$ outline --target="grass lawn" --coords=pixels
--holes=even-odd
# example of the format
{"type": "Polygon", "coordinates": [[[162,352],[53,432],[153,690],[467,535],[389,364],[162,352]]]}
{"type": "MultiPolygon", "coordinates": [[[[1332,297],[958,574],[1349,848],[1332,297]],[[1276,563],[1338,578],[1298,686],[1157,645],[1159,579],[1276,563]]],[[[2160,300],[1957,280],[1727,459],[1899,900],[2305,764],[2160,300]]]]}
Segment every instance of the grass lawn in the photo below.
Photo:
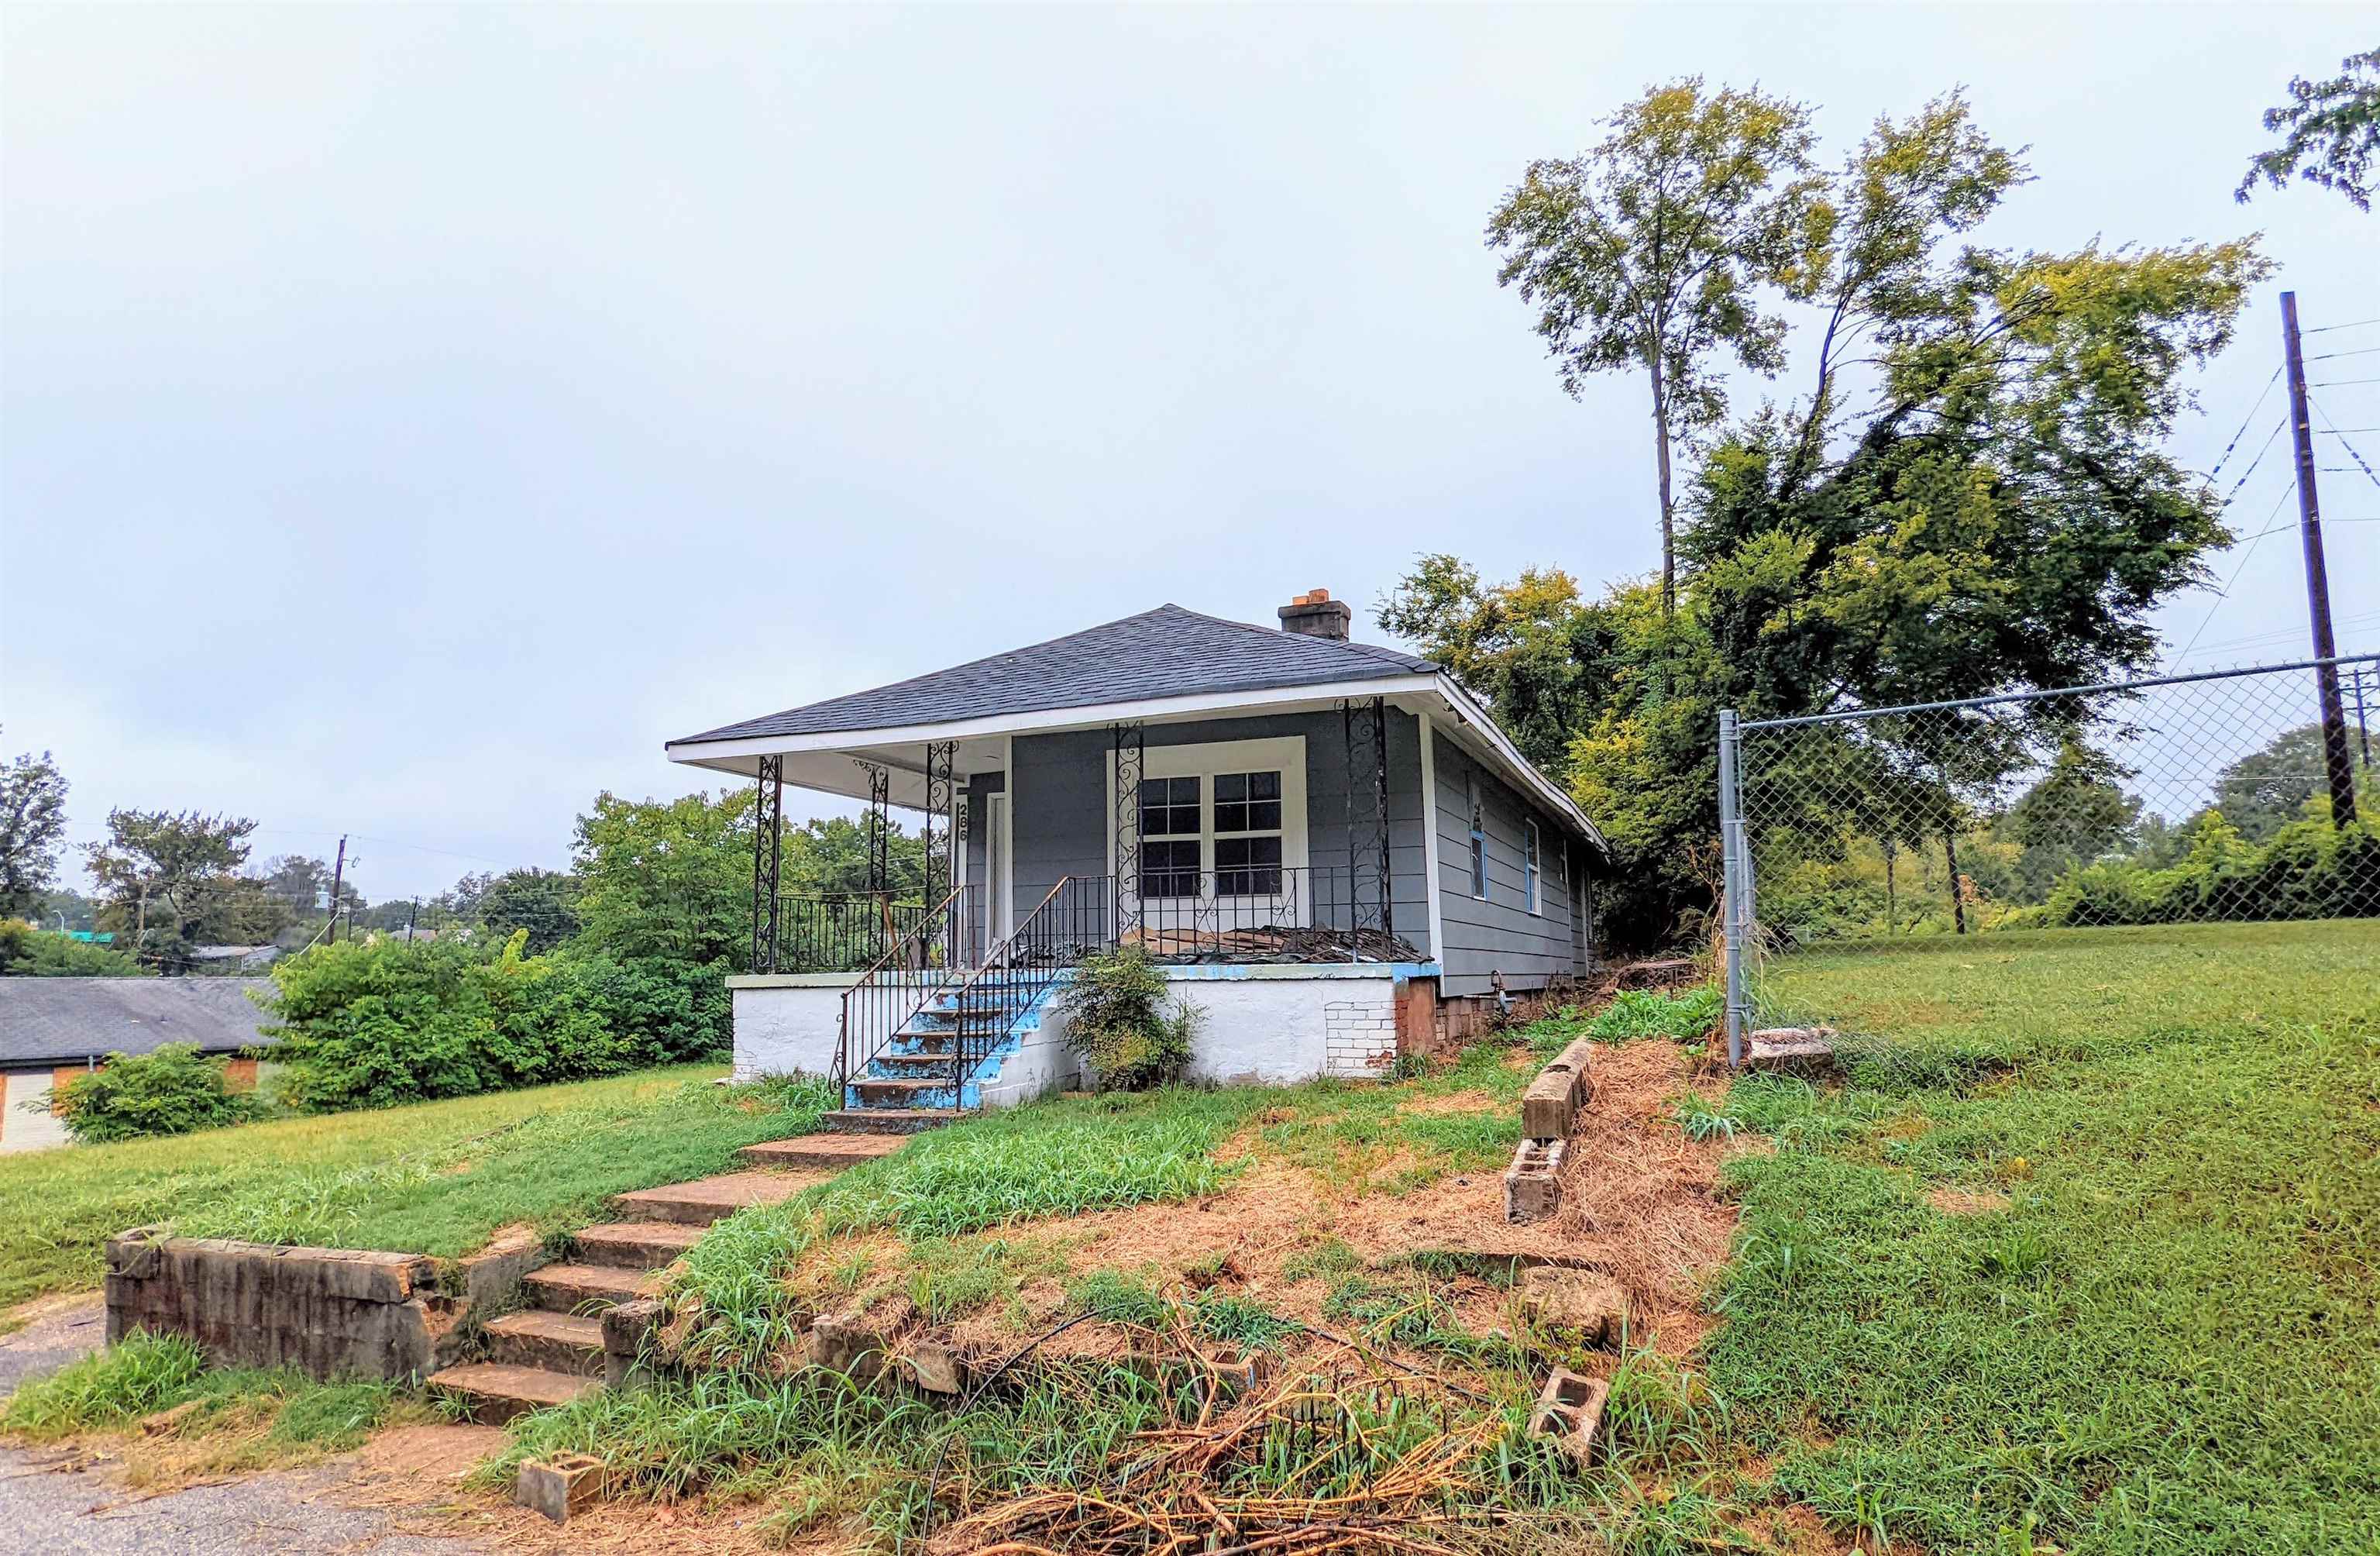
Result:
{"type": "Polygon", "coordinates": [[[726,1170],[739,1146],[806,1132],[828,1102],[824,1088],[715,1088],[719,1066],[688,1065],[614,1077],[389,1109],[285,1120],[164,1138],[0,1156],[0,1308],[51,1291],[97,1285],[104,1238],[134,1226],[169,1221],[182,1234],[315,1246],[398,1249],[451,1257],[474,1251],[497,1227],[525,1222],[553,1234],[597,1220],[608,1196],[726,1170]]]}
{"type": "Polygon", "coordinates": [[[1777,1488],[1843,1529],[1939,1550],[2140,1552],[2380,1550],[2380,923],[2086,930],[1912,941],[1883,949],[1787,957],[1767,966],[1763,995],[1855,1033],[1847,1087],[1747,1079],[1730,1092],[1727,1113],[1778,1146],[1733,1164],[1745,1220],[1735,1259],[1715,1295],[1726,1319],[1707,1353],[1713,1384],[1774,1465],[1777,1488]]]}

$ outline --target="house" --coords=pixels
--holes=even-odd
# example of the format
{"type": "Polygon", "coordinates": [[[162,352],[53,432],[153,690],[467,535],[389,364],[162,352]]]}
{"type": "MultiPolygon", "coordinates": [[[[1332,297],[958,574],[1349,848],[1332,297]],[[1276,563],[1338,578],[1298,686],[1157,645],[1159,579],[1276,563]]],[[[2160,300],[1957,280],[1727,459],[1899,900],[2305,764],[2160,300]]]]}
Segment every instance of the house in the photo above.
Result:
{"type": "Polygon", "coordinates": [[[1217,619],[1170,604],[1017,650],[669,742],[671,760],[759,780],[763,824],[756,833],[752,970],[732,979],[738,1074],[807,1069],[845,1084],[845,1126],[936,1122],[956,1109],[1014,1101],[1079,1079],[1050,1003],[1082,957],[1104,946],[1141,945],[1206,1015],[1192,1074],[1214,1081],[1368,1076],[1499,999],[1583,975],[1594,963],[1593,879],[1609,867],[1605,841],[1566,793],[1525,761],[1479,702],[1432,662],[1349,638],[1350,607],[1316,590],[1280,609],[1278,629],[1217,619]],[[922,812],[929,869],[924,900],[898,905],[883,891],[828,901],[778,893],[776,843],[785,784],[868,801],[875,881],[885,881],[883,830],[892,806],[922,812]]]}
{"type": "Polygon", "coordinates": [[[210,1055],[230,1056],[229,1079],[235,1088],[252,1088],[259,1080],[258,1061],[239,1055],[270,1040],[260,1029],[265,1015],[251,994],[269,992],[273,985],[265,979],[32,978],[0,978],[0,1078],[5,1078],[6,1108],[0,1108],[0,1151],[32,1149],[67,1143],[66,1132],[51,1110],[54,1089],[98,1067],[113,1053],[140,1056],[170,1043],[192,1043],[210,1055]]]}

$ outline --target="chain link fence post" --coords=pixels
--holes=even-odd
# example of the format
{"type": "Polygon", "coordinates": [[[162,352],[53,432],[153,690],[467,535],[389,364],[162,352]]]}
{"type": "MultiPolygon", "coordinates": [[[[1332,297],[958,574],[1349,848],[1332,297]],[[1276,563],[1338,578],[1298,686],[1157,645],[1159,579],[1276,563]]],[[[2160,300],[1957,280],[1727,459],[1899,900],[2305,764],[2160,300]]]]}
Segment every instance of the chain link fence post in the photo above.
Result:
{"type": "Polygon", "coordinates": [[[1724,708],[1718,714],[1718,797],[1722,849],[1722,916],[1726,991],[1725,1016],[1730,1066],[1742,1066],[1745,1023],[1742,968],[1742,942],[1746,915],[1747,874],[1743,856],[1744,834],[1742,823],[1738,772],[1739,735],[1737,712],[1724,708]]]}

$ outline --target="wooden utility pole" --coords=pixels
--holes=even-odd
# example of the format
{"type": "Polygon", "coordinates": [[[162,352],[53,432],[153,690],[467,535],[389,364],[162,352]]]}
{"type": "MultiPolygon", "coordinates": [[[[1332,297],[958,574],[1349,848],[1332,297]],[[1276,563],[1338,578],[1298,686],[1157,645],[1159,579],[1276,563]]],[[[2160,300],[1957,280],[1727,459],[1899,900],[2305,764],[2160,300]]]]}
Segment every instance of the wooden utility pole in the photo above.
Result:
{"type": "Polygon", "coordinates": [[[2335,660],[2337,653],[2328,595],[2305,383],[2294,292],[2281,294],[2286,369],[2294,446],[2301,538],[2314,656],[2324,662],[2316,670],[2325,767],[2334,826],[2344,829],[2356,820],[2356,796],[2338,676],[2335,660]]]}
{"type": "Polygon", "coordinates": [[[325,933],[325,943],[335,942],[342,893],[345,853],[347,840],[343,833],[338,845],[330,906],[330,918],[325,933]]]}

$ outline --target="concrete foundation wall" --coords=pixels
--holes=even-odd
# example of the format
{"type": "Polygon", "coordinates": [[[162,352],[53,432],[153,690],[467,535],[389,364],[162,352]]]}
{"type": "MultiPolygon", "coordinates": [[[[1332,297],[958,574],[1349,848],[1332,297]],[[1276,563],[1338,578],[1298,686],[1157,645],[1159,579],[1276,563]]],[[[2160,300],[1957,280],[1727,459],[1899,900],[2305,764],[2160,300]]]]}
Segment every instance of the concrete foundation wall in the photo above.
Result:
{"type": "Polygon", "coordinates": [[[734,1079],[746,1083],[764,1076],[803,1073],[823,1076],[832,1074],[844,993],[855,979],[850,973],[740,976],[729,978],[734,1026],[734,1079]]]}
{"type": "Polygon", "coordinates": [[[461,1303],[437,1290],[438,1265],[426,1255],[273,1246],[227,1241],[166,1238],[139,1228],[107,1241],[106,1340],[113,1344],[136,1329],[183,1335],[200,1346],[215,1365],[293,1366],[316,1378],[355,1377],[395,1380],[426,1375],[451,1361],[459,1348],[461,1303]]]}
{"type": "MultiPolygon", "coordinates": [[[[1434,963],[1302,966],[1237,965],[1171,966],[1161,969],[1171,986],[1207,1013],[1194,1048],[1190,1079],[1211,1084],[1287,1084],[1325,1076],[1365,1078],[1380,1076],[1398,1052],[1400,1007],[1411,1022],[1413,1000],[1438,976],[1434,963]]],[[[735,1020],[735,1076],[740,1080],[796,1071],[823,1075],[832,1069],[844,975],[778,975],[730,978],[735,1020]]],[[[1084,1083],[1080,1060],[1065,1044],[1064,1019],[1053,1003],[1045,1004],[982,1091],[985,1105],[1004,1106],[1084,1083]]]]}
{"type": "Polygon", "coordinates": [[[1347,966],[1227,966],[1164,968],[1169,984],[1207,1013],[1194,1049],[1190,1078],[1206,1083],[1281,1085],[1321,1077],[1378,1078],[1393,1060],[1397,1050],[1397,1003],[1410,980],[1436,971],[1427,966],[1366,965],[1347,966]]]}

